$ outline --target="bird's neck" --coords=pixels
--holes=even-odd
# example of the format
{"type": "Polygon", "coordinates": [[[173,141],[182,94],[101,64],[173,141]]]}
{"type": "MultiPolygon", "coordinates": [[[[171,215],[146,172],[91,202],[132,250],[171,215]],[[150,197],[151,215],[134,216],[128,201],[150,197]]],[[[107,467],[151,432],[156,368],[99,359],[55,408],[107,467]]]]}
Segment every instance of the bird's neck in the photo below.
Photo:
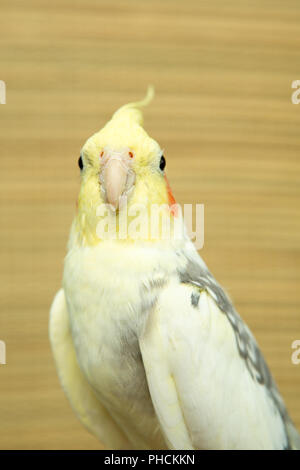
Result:
{"type": "Polygon", "coordinates": [[[113,241],[117,243],[132,245],[132,244],[169,246],[174,248],[186,239],[186,234],[182,215],[170,209],[169,205],[166,204],[162,205],[152,205],[146,206],[126,207],[114,212],[104,205],[101,205],[94,209],[82,207],[79,207],[72,225],[70,237],[69,246],[95,246],[106,241],[113,241]]]}

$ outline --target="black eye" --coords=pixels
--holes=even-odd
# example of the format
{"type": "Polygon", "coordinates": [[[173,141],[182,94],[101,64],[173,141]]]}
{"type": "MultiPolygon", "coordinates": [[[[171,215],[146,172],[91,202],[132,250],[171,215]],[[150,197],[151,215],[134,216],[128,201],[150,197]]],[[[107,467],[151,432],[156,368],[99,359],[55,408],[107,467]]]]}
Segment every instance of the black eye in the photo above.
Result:
{"type": "Polygon", "coordinates": [[[82,157],[80,156],[78,161],[78,165],[81,171],[83,168],[83,164],[82,157]]]}
{"type": "Polygon", "coordinates": [[[161,170],[162,171],[163,171],[166,165],[166,161],[164,156],[162,155],[160,160],[160,164],[159,166],[161,170]]]}

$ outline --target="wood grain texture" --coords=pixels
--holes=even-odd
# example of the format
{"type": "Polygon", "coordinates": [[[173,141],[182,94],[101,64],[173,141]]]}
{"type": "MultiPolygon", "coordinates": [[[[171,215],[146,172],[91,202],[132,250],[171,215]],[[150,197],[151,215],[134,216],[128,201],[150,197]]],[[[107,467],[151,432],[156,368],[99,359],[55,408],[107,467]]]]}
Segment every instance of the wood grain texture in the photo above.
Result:
{"type": "Polygon", "coordinates": [[[7,84],[7,105],[0,105],[0,138],[1,146],[0,203],[1,230],[0,237],[0,338],[7,344],[7,365],[0,367],[0,449],[90,449],[102,447],[77,421],[59,385],[48,341],[48,311],[54,294],[60,285],[65,248],[79,185],[77,162],[80,149],[87,137],[100,128],[121,104],[142,97],[149,83],[154,83],[157,92],[156,99],[145,112],[145,128],[165,149],[169,179],[178,203],[205,203],[205,245],[201,253],[211,270],[232,296],[238,310],[254,332],[296,424],[300,428],[300,367],[291,363],[291,341],[300,338],[300,257],[299,244],[300,222],[300,107],[291,103],[291,82],[300,78],[300,5],[298,1],[179,1],[174,0],[130,1],[1,0],[0,33],[0,78],[7,84]]]}

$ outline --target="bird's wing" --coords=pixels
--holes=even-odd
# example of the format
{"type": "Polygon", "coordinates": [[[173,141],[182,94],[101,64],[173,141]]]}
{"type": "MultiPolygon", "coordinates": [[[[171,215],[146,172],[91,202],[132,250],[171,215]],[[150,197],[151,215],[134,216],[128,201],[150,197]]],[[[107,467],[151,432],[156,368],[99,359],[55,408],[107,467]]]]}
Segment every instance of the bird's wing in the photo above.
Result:
{"type": "Polygon", "coordinates": [[[69,321],[63,288],[55,296],[50,312],[50,322],[49,327],[51,344],[59,377],[63,388],[76,414],[89,431],[93,433],[107,447],[111,449],[130,449],[131,447],[127,439],[122,432],[113,419],[96,397],[92,389],[86,380],[79,367],[74,349],[69,327],[69,321]]]}
{"type": "Polygon", "coordinates": [[[196,260],[189,260],[184,270],[178,273],[178,278],[171,279],[162,292],[155,309],[150,315],[140,342],[143,359],[152,400],[163,431],[171,449],[214,449],[218,448],[237,449],[276,449],[299,448],[299,436],[288,416],[286,409],[261,353],[250,331],[236,312],[227,296],[204,266],[196,260]]]}

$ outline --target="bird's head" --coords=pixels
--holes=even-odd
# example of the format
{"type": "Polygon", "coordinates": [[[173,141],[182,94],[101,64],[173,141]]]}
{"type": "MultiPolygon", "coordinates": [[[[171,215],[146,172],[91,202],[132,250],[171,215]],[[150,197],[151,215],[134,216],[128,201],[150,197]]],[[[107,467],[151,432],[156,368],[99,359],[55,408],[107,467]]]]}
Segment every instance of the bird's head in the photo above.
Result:
{"type": "MultiPolygon", "coordinates": [[[[126,211],[128,222],[137,214],[135,207],[145,207],[149,213],[151,206],[156,205],[171,209],[171,214],[174,215],[174,201],[165,173],[166,161],[161,148],[157,142],[149,136],[142,127],[143,119],[140,108],[148,104],[153,95],[153,89],[149,88],[145,100],[135,103],[129,103],[116,111],[109,122],[98,132],[89,138],[83,146],[78,163],[80,168],[81,180],[77,215],[75,219],[75,228],[81,242],[88,245],[99,243],[103,238],[97,229],[100,220],[109,215],[98,207],[106,207],[110,214],[117,222],[117,232],[119,229],[119,221],[122,211],[126,211]]],[[[151,238],[147,230],[147,239],[151,238]]],[[[127,234],[125,239],[131,238],[127,234]]]]}

